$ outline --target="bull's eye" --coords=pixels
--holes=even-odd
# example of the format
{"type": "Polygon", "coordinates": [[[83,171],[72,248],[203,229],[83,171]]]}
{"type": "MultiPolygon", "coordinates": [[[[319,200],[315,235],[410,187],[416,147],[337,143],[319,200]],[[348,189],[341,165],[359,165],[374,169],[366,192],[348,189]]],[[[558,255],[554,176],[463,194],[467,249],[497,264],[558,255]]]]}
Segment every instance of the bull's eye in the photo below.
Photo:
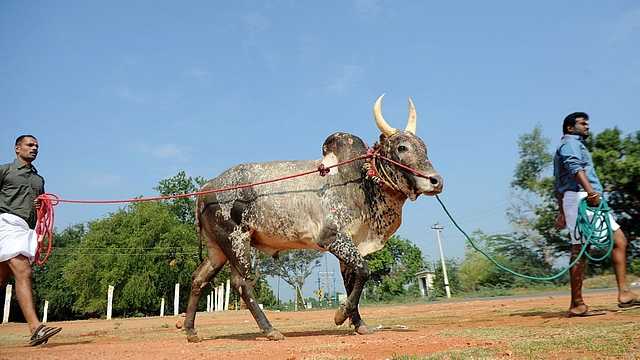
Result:
{"type": "Polygon", "coordinates": [[[407,151],[407,147],[402,145],[401,144],[398,148],[398,151],[403,152],[407,151]]]}

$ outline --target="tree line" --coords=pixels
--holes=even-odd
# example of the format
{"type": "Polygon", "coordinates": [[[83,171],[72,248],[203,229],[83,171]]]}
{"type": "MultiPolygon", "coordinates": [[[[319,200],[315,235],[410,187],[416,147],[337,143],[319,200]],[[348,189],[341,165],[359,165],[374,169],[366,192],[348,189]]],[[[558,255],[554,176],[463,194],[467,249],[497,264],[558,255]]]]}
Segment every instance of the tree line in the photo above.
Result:
{"type": "MultiPolygon", "coordinates": [[[[122,317],[158,315],[161,297],[171,305],[175,283],[180,283],[180,311],[184,311],[188,300],[192,273],[200,263],[195,224],[195,200],[192,196],[156,201],[131,203],[99,219],[69,226],[60,231],[54,230],[54,245],[47,263],[33,268],[33,290],[37,309],[42,309],[45,301],[49,301],[49,320],[89,319],[103,317],[107,306],[107,290],[109,285],[114,285],[113,315],[122,317]]],[[[515,169],[511,189],[514,199],[506,214],[514,230],[509,233],[488,235],[477,229],[471,236],[473,241],[501,264],[517,272],[533,276],[548,277],[558,272],[557,261],[568,256],[570,249],[566,231],[557,231],[552,227],[558,211],[551,173],[553,154],[548,151],[550,141],[542,135],[542,128],[538,124],[531,133],[520,135],[518,142],[520,160],[515,169]]],[[[628,259],[629,273],[640,275],[640,214],[640,132],[625,136],[615,127],[587,139],[587,146],[592,153],[598,174],[607,192],[605,197],[629,240],[628,259]]],[[[440,260],[428,261],[417,246],[408,239],[392,236],[383,249],[366,257],[371,273],[363,298],[363,303],[413,301],[420,297],[416,273],[427,270],[435,273],[434,290],[429,294],[431,301],[446,294],[440,260]]],[[[515,276],[501,270],[469,245],[463,259],[446,259],[446,269],[453,296],[501,295],[514,288],[567,285],[569,279],[567,274],[551,282],[542,284],[515,276]]],[[[253,256],[256,282],[254,289],[258,301],[267,308],[278,309],[282,307],[264,275],[277,276],[294,289],[302,289],[306,280],[321,264],[322,252],[312,250],[282,251],[276,259],[256,251],[253,256]]],[[[205,181],[202,177],[189,177],[182,171],[173,177],[161,180],[155,189],[162,196],[196,192],[205,181]]],[[[610,273],[611,264],[608,260],[587,266],[587,275],[610,273]]],[[[210,284],[212,288],[224,283],[229,277],[228,264],[210,284]]],[[[23,321],[14,295],[10,321],[23,321]]],[[[296,301],[301,304],[314,298],[296,291],[296,301]]],[[[199,309],[206,310],[206,297],[202,297],[199,309]]],[[[240,298],[232,289],[231,302],[240,298]]]]}

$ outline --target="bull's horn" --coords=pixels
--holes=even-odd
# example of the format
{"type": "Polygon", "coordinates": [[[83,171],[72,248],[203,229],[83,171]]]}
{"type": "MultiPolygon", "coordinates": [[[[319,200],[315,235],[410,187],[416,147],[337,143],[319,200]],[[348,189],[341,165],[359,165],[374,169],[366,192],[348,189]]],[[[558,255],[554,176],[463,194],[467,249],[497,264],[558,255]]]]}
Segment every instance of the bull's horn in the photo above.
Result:
{"type": "Polygon", "coordinates": [[[382,115],[381,110],[381,104],[383,97],[386,95],[383,93],[374,104],[374,117],[377,125],[380,130],[385,137],[389,137],[396,133],[398,129],[393,128],[387,124],[382,115]]]}
{"type": "Polygon", "coordinates": [[[415,108],[413,103],[411,99],[410,98],[408,99],[409,105],[409,113],[408,122],[405,131],[410,132],[415,135],[416,131],[417,120],[417,116],[415,108]]]}

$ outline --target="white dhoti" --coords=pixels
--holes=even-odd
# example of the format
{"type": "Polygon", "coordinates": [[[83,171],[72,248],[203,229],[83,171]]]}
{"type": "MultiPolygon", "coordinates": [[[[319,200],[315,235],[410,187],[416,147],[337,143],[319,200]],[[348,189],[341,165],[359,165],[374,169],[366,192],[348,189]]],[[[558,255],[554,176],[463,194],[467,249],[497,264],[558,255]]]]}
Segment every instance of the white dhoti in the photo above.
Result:
{"type": "MultiPolygon", "coordinates": [[[[576,234],[575,230],[577,223],[578,215],[578,211],[581,199],[587,196],[587,192],[580,192],[566,191],[563,196],[563,206],[565,217],[566,225],[569,230],[572,241],[572,244],[577,245],[581,244],[586,240],[583,238],[576,238],[576,234]]],[[[607,215],[611,226],[611,231],[614,232],[620,228],[619,224],[614,220],[610,211],[607,215]]],[[[603,228],[606,232],[606,224],[602,223],[602,219],[596,219],[595,224],[597,228],[603,228]]],[[[586,213],[590,222],[593,217],[593,212],[587,209],[586,213]]],[[[594,236],[602,236],[607,234],[598,231],[594,236]]]]}
{"type": "Polygon", "coordinates": [[[0,263],[9,260],[19,255],[22,255],[28,258],[31,264],[34,262],[38,244],[37,239],[38,237],[35,231],[29,228],[27,223],[21,217],[6,213],[0,215],[0,263]]]}

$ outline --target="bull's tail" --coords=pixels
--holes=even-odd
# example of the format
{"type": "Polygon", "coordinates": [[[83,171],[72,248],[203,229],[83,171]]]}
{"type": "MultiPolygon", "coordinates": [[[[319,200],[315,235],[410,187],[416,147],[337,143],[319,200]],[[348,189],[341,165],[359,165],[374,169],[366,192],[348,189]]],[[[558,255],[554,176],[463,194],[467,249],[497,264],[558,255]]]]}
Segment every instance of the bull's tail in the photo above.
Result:
{"type": "Polygon", "coordinates": [[[195,220],[198,242],[198,254],[200,262],[202,263],[204,259],[202,255],[202,230],[201,226],[200,217],[201,211],[199,211],[200,205],[200,198],[196,196],[195,211],[195,220]]]}

